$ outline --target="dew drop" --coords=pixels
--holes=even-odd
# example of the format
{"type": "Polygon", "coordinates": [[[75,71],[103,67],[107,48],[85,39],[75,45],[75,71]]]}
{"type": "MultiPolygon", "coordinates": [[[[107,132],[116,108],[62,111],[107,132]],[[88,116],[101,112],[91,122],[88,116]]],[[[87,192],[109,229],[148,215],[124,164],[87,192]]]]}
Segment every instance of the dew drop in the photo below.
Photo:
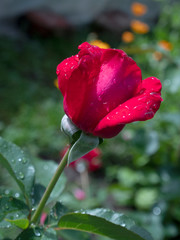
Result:
{"type": "Polygon", "coordinates": [[[120,113],[118,112],[115,113],[116,115],[120,113]]]}
{"type": "Polygon", "coordinates": [[[151,112],[146,112],[145,115],[146,119],[149,119],[153,117],[154,116],[154,112],[150,111],[151,112]]]}
{"type": "Polygon", "coordinates": [[[122,223],[121,226],[124,227],[127,225],[124,223],[122,223]]]}
{"type": "Polygon", "coordinates": [[[14,163],[15,163],[15,159],[11,159],[11,162],[14,163]]]}
{"type": "Polygon", "coordinates": [[[16,212],[15,217],[18,218],[19,216],[18,212],[17,214],[16,212]]]}
{"type": "Polygon", "coordinates": [[[27,163],[27,159],[25,158],[22,159],[23,164],[26,164],[27,163]]]}
{"type": "Polygon", "coordinates": [[[159,95],[155,92],[151,92],[150,95],[159,95]]]}
{"type": "Polygon", "coordinates": [[[18,161],[21,162],[22,162],[22,158],[18,158],[18,161]]]}
{"type": "Polygon", "coordinates": [[[161,209],[158,207],[154,207],[153,210],[153,214],[157,216],[161,214],[161,209]]]}
{"type": "Polygon", "coordinates": [[[144,107],[143,105],[137,105],[139,106],[134,106],[136,107],[132,108],[138,111],[142,110],[144,107]]]}
{"type": "Polygon", "coordinates": [[[109,107],[107,107],[106,110],[108,113],[110,111],[109,107]]]}
{"type": "Polygon", "coordinates": [[[5,193],[7,196],[10,192],[10,190],[6,189],[5,192],[5,193]]]}
{"type": "Polygon", "coordinates": [[[17,198],[21,197],[20,196],[20,194],[19,193],[15,193],[14,197],[15,196],[17,198]]]}
{"type": "Polygon", "coordinates": [[[155,110],[159,107],[158,106],[157,104],[153,104],[152,108],[155,110]]]}
{"type": "Polygon", "coordinates": [[[122,117],[125,118],[125,116],[122,117]]]}
{"type": "Polygon", "coordinates": [[[107,116],[107,120],[110,120],[109,116],[108,118],[107,116]]]}
{"type": "Polygon", "coordinates": [[[24,178],[24,174],[21,172],[20,171],[18,175],[21,180],[25,179],[24,178]]]}
{"type": "Polygon", "coordinates": [[[98,97],[98,101],[102,101],[102,96],[100,94],[98,97]]]}
{"type": "Polygon", "coordinates": [[[34,233],[36,237],[40,237],[41,235],[41,233],[37,230],[35,228],[34,233]]]}
{"type": "Polygon", "coordinates": [[[116,82],[116,78],[115,78],[112,80],[115,85],[116,82]]]}

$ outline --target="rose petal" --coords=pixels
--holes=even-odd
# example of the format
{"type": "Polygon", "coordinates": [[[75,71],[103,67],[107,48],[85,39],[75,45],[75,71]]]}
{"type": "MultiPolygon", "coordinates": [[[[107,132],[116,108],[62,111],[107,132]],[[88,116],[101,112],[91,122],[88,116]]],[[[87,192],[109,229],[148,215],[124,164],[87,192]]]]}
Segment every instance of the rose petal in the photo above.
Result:
{"type": "Polygon", "coordinates": [[[133,97],[141,83],[141,71],[134,61],[126,55],[123,51],[110,49],[104,50],[86,43],[79,46],[80,50],[79,55],[79,66],[72,72],[68,82],[68,86],[64,100],[64,108],[66,113],[78,127],[87,132],[92,132],[99,121],[120,104],[132,97],[133,97]]]}
{"type": "MultiPolygon", "coordinates": [[[[142,81],[141,88],[139,92],[136,96],[121,104],[100,121],[96,127],[93,133],[99,136],[99,133],[104,134],[102,133],[106,134],[107,129],[111,129],[112,133],[118,126],[118,125],[122,126],[121,125],[129,123],[136,121],[144,121],[152,118],[156,112],[159,108],[162,100],[160,93],[161,89],[161,85],[160,80],[154,77],[150,77],[142,81]]],[[[116,131],[114,135],[115,136],[116,135],[116,131]]]]}
{"type": "Polygon", "coordinates": [[[63,61],[57,66],[56,73],[58,77],[58,84],[59,88],[63,95],[64,97],[68,84],[68,80],[70,77],[72,73],[76,68],[78,65],[78,63],[79,59],[77,55],[66,59],[63,61]]]}

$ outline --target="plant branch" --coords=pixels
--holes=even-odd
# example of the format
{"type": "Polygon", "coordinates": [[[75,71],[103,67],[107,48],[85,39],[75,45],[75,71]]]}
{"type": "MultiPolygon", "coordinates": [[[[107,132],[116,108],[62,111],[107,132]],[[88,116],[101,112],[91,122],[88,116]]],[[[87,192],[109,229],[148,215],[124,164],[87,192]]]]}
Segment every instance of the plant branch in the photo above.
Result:
{"type": "Polygon", "coordinates": [[[41,214],[48,199],[57,182],[63,171],[67,163],[68,156],[69,152],[69,149],[65,154],[60,163],[54,175],[46,189],[46,190],[37,208],[32,217],[31,222],[33,224],[34,224],[38,221],[41,214]]]}

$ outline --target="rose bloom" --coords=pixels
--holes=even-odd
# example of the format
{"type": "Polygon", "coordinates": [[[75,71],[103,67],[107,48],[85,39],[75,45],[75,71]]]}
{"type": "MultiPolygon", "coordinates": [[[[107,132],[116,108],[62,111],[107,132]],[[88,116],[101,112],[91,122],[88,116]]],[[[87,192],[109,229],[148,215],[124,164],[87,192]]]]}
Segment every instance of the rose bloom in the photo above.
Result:
{"type": "Polygon", "coordinates": [[[74,190],[74,197],[78,200],[84,200],[86,197],[86,193],[82,190],[78,188],[74,190]]]}
{"type": "Polygon", "coordinates": [[[134,60],[121,50],[115,49],[102,49],[86,42],[79,46],[80,50],[78,54],[64,60],[57,66],[58,84],[61,91],[64,97],[63,103],[65,112],[75,125],[86,133],[105,138],[110,138],[115,136],[123,129],[126,124],[137,121],[142,121],[151,119],[159,108],[162,100],[161,95],[161,81],[154,77],[147,78],[142,81],[141,71],[134,60]]]}

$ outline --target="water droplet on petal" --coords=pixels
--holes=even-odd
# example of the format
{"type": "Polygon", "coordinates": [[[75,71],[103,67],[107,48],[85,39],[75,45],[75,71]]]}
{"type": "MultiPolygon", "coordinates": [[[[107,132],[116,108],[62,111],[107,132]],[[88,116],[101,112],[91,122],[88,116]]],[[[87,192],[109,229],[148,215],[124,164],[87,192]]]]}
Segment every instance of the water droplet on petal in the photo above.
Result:
{"type": "Polygon", "coordinates": [[[138,111],[142,110],[144,107],[143,105],[138,105],[133,108],[134,109],[138,111]]]}
{"type": "Polygon", "coordinates": [[[147,113],[146,111],[145,116],[146,119],[150,119],[154,116],[154,112],[152,111],[148,112],[147,113]]]}
{"type": "Polygon", "coordinates": [[[118,112],[115,113],[116,115],[120,113],[118,112]]]}
{"type": "Polygon", "coordinates": [[[108,118],[107,116],[107,120],[110,120],[109,116],[108,118]]]}
{"type": "Polygon", "coordinates": [[[125,118],[125,116],[122,117],[125,118]]]}
{"type": "Polygon", "coordinates": [[[109,107],[107,107],[106,110],[108,113],[110,111],[109,107]]]}
{"type": "Polygon", "coordinates": [[[102,96],[100,94],[98,97],[98,101],[102,101],[102,96]]]}
{"type": "Polygon", "coordinates": [[[153,104],[152,108],[155,110],[159,107],[158,106],[157,104],[153,104]]]}
{"type": "Polygon", "coordinates": [[[116,82],[116,78],[115,78],[112,80],[115,85],[116,82]]]}

